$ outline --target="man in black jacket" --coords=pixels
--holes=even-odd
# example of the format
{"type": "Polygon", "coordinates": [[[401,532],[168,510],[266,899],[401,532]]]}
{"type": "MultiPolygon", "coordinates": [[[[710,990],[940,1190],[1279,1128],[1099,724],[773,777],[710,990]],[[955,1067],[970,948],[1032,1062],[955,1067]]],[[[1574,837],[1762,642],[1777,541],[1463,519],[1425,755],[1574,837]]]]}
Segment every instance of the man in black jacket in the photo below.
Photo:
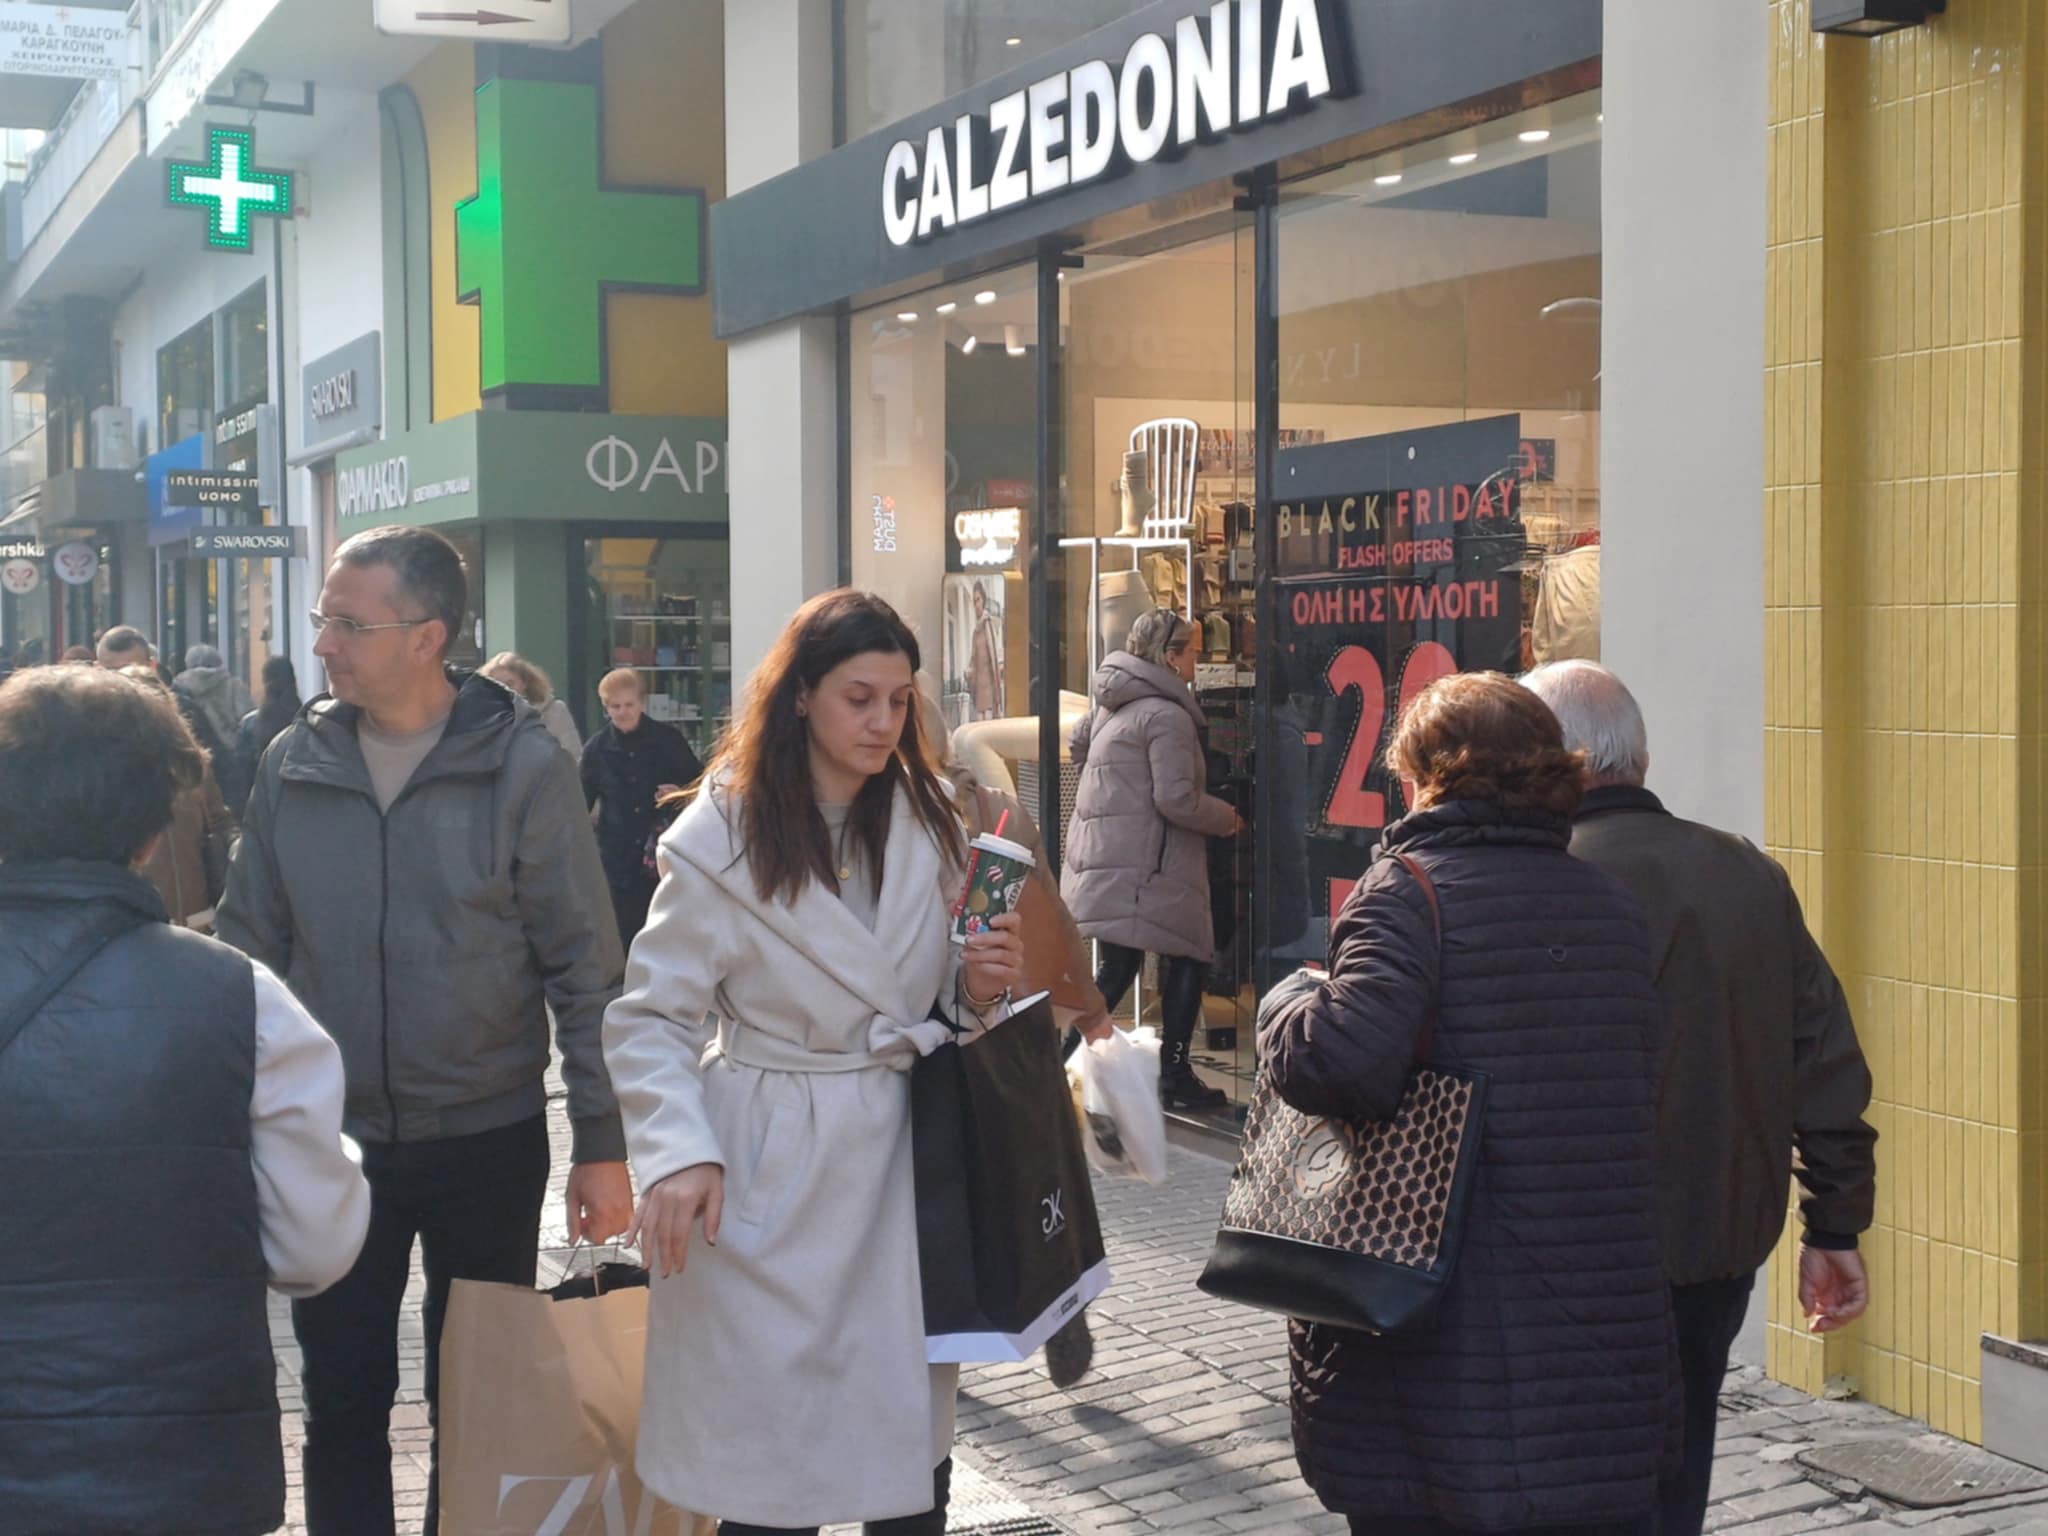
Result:
{"type": "Polygon", "coordinates": [[[598,689],[609,723],[587,742],[581,757],[581,779],[587,803],[596,809],[598,841],[622,947],[629,947],[645,923],[656,882],[646,868],[646,844],[654,827],[657,798],[695,782],[703,769],[679,730],[645,715],[645,683],[640,671],[621,667],[604,676],[598,689]]]}
{"type": "Polygon", "coordinates": [[[1799,1289],[1802,1307],[1815,1333],[1844,1328],[1864,1312],[1869,1290],[1856,1239],[1873,1221],[1876,1133],[1864,1119],[1873,1086],[1840,985],[1806,925],[1786,871],[1745,840],[1671,815],[1644,785],[1650,760],[1638,704],[1616,676],[1591,661],[1566,661],[1538,668],[1523,680],[1559,717],[1568,745],[1586,755],[1589,791],[1575,820],[1572,852],[1618,877],[1649,910],[1658,983],[1669,1017],[1659,1129],[1658,1171],[1666,1250],[1684,1365],[1687,1419],[1685,1466],[1663,1489],[1662,1536],[1700,1532],[1706,1510],[1720,1385],[1759,1270],[1782,1233],[1791,1174],[1803,1186],[1799,1289]]]}

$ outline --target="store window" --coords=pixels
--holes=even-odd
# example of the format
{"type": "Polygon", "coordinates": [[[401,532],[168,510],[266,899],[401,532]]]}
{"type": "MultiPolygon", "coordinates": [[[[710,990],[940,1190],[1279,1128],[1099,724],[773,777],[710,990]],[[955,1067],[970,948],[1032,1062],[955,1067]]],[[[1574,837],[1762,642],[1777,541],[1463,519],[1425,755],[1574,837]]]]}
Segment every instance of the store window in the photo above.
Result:
{"type": "Polygon", "coordinates": [[[1147,0],[841,0],[841,68],[846,117],[845,140],[851,141],[921,111],[1141,8],[1147,0]]]}
{"type": "MultiPolygon", "coordinates": [[[[1255,1000],[1251,985],[1255,831],[1252,827],[1256,630],[1253,232],[1247,215],[1231,215],[1090,254],[1060,278],[1065,511],[1061,715],[1063,798],[1070,818],[1079,781],[1067,746],[1074,727],[1092,708],[1103,663],[1112,653],[1129,652],[1133,625],[1156,609],[1169,609],[1187,622],[1199,657],[1191,690],[1202,717],[1203,790],[1235,808],[1248,824],[1240,835],[1205,838],[1207,923],[1177,897],[1173,953],[1180,964],[1206,942],[1211,948],[1194,1014],[1167,1015],[1154,959],[1118,1003],[1121,1013],[1163,1028],[1172,1041],[1186,1028],[1194,1068],[1214,1090],[1241,1102],[1250,1088],[1255,1000]]],[[[1163,858],[1156,827],[1137,821],[1127,863],[1140,870],[1163,858]]],[[[1148,674],[1175,699],[1186,690],[1161,667],[1148,674]]],[[[1134,696],[1123,685],[1103,697],[1120,709],[1134,696]]]]}
{"type": "Polygon", "coordinates": [[[236,299],[221,312],[221,355],[225,384],[221,394],[228,400],[260,401],[268,399],[271,351],[268,332],[267,293],[264,284],[258,284],[236,299]]]}
{"type": "Polygon", "coordinates": [[[850,560],[853,585],[878,592],[895,606],[920,638],[928,686],[955,728],[973,727],[1009,765],[1036,755],[1036,719],[1029,696],[1029,630],[1025,585],[1026,553],[1036,538],[1036,267],[1031,265],[862,312],[851,317],[849,443],[851,497],[850,560]]]}
{"type": "Polygon", "coordinates": [[[207,317],[158,351],[159,446],[167,447],[198,433],[211,417],[216,404],[213,318],[207,317]]]}
{"type": "Polygon", "coordinates": [[[1405,786],[1384,767],[1384,750],[1403,704],[1431,680],[1452,671],[1503,670],[1600,653],[1600,377],[1601,251],[1599,97],[1593,92],[1281,187],[1277,221],[1279,429],[1271,635],[1263,637],[1272,801],[1262,982],[1324,952],[1328,922],[1366,866],[1381,829],[1409,810],[1405,786]]]}
{"type": "Polygon", "coordinates": [[[702,761],[708,761],[717,739],[729,723],[732,706],[729,542],[722,530],[709,537],[679,537],[670,532],[584,538],[585,613],[570,705],[588,736],[604,723],[595,688],[606,672],[618,667],[636,667],[646,680],[648,717],[676,726],[702,761]]]}

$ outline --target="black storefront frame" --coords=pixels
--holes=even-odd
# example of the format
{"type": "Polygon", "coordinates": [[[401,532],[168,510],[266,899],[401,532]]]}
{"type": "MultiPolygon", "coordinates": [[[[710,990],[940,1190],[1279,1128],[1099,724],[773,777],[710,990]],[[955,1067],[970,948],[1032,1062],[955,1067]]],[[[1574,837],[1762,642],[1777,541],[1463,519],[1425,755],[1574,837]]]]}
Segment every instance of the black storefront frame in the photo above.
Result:
{"type": "MultiPolygon", "coordinates": [[[[1067,510],[1060,482],[1063,460],[1061,270],[1079,265],[1091,222],[1167,210],[1145,225],[1166,238],[1201,216],[1199,190],[1225,178],[1237,192],[1219,207],[1250,216],[1253,241],[1253,390],[1256,618],[1261,638],[1277,634],[1278,532],[1274,514],[1280,419],[1279,195],[1282,185],[1332,166],[1576,95],[1600,85],[1600,0],[1555,0],[1537,14],[1502,18],[1493,0],[1329,0],[1347,58],[1337,99],[1260,127],[900,252],[863,249],[855,242],[777,242],[769,238],[794,206],[860,226],[859,216],[836,206],[874,186],[887,144],[924,133],[1029,82],[1098,56],[1117,57],[1132,38],[1209,9],[1184,0],[1163,0],[981,86],[758,186],[712,209],[713,260],[720,271],[748,271],[748,282],[713,286],[721,338],[824,308],[836,324],[840,581],[851,576],[851,325],[855,311],[1034,259],[1036,265],[1035,462],[1037,533],[1026,567],[1030,668],[1028,701],[1038,720],[1039,822],[1052,868],[1059,868],[1065,831],[1060,796],[1060,681],[1064,674],[1067,510]],[[797,270],[775,257],[776,244],[810,264],[797,270]],[[922,250],[927,265],[912,271],[906,258],[922,250]]],[[[1268,700],[1274,659],[1263,643],[1254,664],[1253,738],[1256,763],[1274,763],[1279,729],[1268,700]]],[[[1254,975],[1271,952],[1271,860],[1254,855],[1253,921],[1254,975]]],[[[1254,774],[1253,827],[1272,826],[1277,786],[1274,772],[1254,774]]],[[[835,72],[835,138],[844,133],[843,83],[835,72]]]]}

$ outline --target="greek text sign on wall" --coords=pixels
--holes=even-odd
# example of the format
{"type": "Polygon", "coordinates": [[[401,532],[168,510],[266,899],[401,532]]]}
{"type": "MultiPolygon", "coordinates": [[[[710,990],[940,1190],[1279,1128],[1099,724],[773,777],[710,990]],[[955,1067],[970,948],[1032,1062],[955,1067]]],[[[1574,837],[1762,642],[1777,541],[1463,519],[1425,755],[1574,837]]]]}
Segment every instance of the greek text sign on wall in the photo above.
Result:
{"type": "Polygon", "coordinates": [[[133,58],[134,34],[125,11],[88,9],[29,3],[0,4],[0,74],[66,79],[118,81],[133,58]]]}
{"type": "Polygon", "coordinates": [[[1519,569],[1528,552],[1519,503],[1520,418],[1506,416],[1375,437],[1310,445],[1282,452],[1277,462],[1275,519],[1279,550],[1270,687],[1283,792],[1301,798],[1301,814],[1283,818],[1275,867],[1288,889],[1275,892],[1275,947],[1286,948],[1315,920],[1333,916],[1369,864],[1381,830],[1408,810],[1408,789],[1384,762],[1400,712],[1429,682],[1462,670],[1519,670],[1522,597],[1519,569]]]}
{"type": "Polygon", "coordinates": [[[900,247],[1032,202],[1307,107],[1337,91],[1325,0],[1219,0],[1165,32],[1145,32],[1131,44],[1118,65],[1098,57],[997,99],[985,110],[929,130],[922,144],[908,139],[893,144],[885,163],[882,192],[884,226],[891,244],[900,247]]]}

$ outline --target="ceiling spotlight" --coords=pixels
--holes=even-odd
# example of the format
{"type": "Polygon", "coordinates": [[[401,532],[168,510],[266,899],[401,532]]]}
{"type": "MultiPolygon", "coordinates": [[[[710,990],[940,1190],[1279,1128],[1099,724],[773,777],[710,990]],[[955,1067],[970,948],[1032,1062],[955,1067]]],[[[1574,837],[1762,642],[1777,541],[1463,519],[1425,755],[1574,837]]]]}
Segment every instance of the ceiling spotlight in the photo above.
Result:
{"type": "Polygon", "coordinates": [[[957,301],[946,301],[935,306],[935,313],[941,316],[951,315],[958,308],[957,301]]]}
{"type": "Polygon", "coordinates": [[[914,323],[920,318],[917,311],[903,311],[897,313],[896,317],[898,321],[905,323],[914,323]]]}
{"type": "Polygon", "coordinates": [[[984,306],[994,303],[998,297],[994,290],[984,290],[974,294],[974,302],[978,305],[984,306]]]}
{"type": "Polygon", "coordinates": [[[1455,166],[1460,166],[1472,163],[1479,157],[1476,151],[1467,151],[1448,156],[1448,163],[1455,166]]]}
{"type": "Polygon", "coordinates": [[[1023,39],[1019,36],[1010,36],[1005,39],[1005,46],[1010,47],[1018,47],[1022,45],[1023,39]]]}
{"type": "Polygon", "coordinates": [[[962,355],[972,355],[978,347],[978,337],[970,333],[966,338],[961,347],[962,355]]]}
{"type": "Polygon", "coordinates": [[[1518,138],[1522,143],[1533,144],[1545,142],[1551,137],[1551,131],[1545,128],[1523,130],[1518,134],[1518,138]]]}
{"type": "Polygon", "coordinates": [[[1378,174],[1374,179],[1376,185],[1384,187],[1399,184],[1403,178],[1401,173],[1397,172],[1378,174]]]}

